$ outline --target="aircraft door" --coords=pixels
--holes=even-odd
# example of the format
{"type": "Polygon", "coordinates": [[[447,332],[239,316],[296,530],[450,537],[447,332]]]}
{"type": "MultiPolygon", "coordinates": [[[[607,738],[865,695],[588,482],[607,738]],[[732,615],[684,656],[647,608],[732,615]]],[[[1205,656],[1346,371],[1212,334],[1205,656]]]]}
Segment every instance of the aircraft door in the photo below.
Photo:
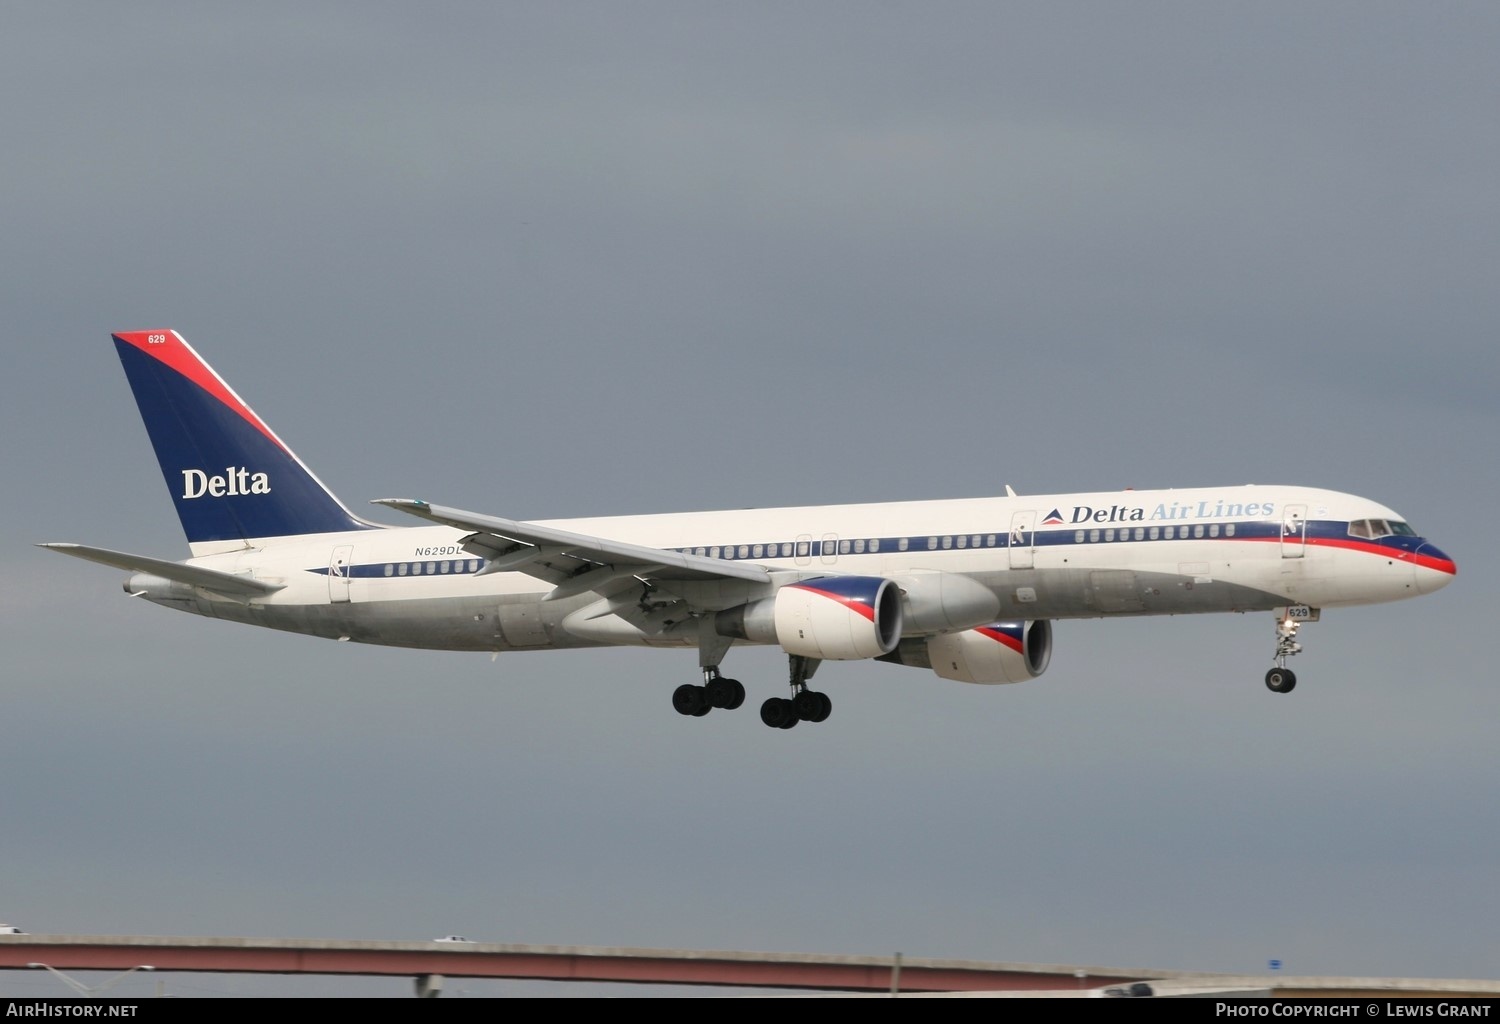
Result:
{"type": "Polygon", "coordinates": [[[812,535],[804,533],[798,536],[795,545],[795,557],[797,565],[808,565],[811,561],[811,555],[812,535]]]}
{"type": "Polygon", "coordinates": [[[1034,567],[1035,536],[1035,527],[1038,513],[1034,510],[1014,512],[1008,542],[1011,569],[1030,569],[1034,567]]]}
{"type": "Polygon", "coordinates": [[[353,545],[340,545],[334,549],[330,558],[328,579],[330,603],[346,603],[350,601],[351,568],[353,545]]]}
{"type": "Polygon", "coordinates": [[[836,533],[828,533],[823,535],[820,550],[820,556],[822,563],[831,565],[837,563],[839,538],[836,533]]]}
{"type": "Polygon", "coordinates": [[[1304,554],[1306,539],[1306,505],[1289,505],[1284,509],[1281,533],[1281,552],[1283,558],[1301,558],[1304,554]]]}

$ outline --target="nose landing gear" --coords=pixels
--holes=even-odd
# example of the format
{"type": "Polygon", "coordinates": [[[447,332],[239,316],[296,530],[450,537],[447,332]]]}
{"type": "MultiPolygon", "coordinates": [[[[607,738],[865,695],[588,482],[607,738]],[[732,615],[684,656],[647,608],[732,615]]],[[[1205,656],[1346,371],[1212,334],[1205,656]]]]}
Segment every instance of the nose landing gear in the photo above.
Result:
{"type": "Polygon", "coordinates": [[[1286,667],[1287,658],[1299,653],[1302,649],[1296,638],[1301,623],[1288,614],[1284,617],[1278,618],[1276,628],[1276,651],[1274,656],[1275,666],[1266,673],[1265,684],[1272,692],[1285,693],[1292,691],[1296,684],[1296,674],[1286,667]]]}

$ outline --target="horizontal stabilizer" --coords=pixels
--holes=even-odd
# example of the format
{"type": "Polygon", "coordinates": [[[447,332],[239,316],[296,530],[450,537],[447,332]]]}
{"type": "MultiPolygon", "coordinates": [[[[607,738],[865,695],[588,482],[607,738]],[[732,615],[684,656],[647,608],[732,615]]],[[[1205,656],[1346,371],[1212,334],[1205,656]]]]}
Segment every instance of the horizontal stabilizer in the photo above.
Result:
{"type": "Polygon", "coordinates": [[[284,588],[283,584],[274,584],[256,580],[248,576],[233,574],[161,559],[70,543],[43,543],[38,546],[83,559],[130,571],[150,574],[235,598],[244,598],[268,595],[284,588]]]}

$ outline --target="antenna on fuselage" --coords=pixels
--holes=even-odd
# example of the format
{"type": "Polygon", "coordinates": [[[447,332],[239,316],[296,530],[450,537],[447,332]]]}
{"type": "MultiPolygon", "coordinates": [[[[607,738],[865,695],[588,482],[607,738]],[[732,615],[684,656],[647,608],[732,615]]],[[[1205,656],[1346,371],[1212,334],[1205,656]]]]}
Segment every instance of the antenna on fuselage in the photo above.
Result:
{"type": "Polygon", "coordinates": [[[1007,496],[1012,498],[1019,497],[1010,485],[1006,483],[1005,488],[1007,496]]]}

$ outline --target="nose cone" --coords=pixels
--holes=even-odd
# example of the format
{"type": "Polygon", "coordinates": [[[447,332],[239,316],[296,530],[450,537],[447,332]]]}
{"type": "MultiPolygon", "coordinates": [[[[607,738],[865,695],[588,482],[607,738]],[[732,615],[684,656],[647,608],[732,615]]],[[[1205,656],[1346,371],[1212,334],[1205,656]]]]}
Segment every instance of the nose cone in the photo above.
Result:
{"type": "Polygon", "coordinates": [[[1450,583],[1456,575],[1456,563],[1448,555],[1430,543],[1423,543],[1416,551],[1416,564],[1415,568],[1416,586],[1423,593],[1428,593],[1438,590],[1450,583]]]}

